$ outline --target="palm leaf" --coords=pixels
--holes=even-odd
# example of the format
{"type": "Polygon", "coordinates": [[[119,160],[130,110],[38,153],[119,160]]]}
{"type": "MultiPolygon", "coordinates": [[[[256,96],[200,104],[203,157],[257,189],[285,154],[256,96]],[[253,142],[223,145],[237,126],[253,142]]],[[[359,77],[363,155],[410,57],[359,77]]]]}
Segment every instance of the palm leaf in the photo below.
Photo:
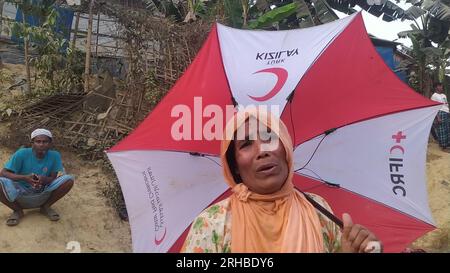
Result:
{"type": "Polygon", "coordinates": [[[254,6],[255,8],[256,6],[257,10],[264,12],[270,9],[270,2],[267,0],[257,0],[254,6]]]}
{"type": "Polygon", "coordinates": [[[303,18],[307,18],[311,20],[311,13],[310,13],[308,5],[306,4],[304,0],[294,0],[295,3],[297,3],[297,10],[296,14],[297,18],[301,19],[303,18]]]}
{"type": "Polygon", "coordinates": [[[151,0],[143,0],[141,1],[145,4],[145,8],[151,12],[154,13],[158,12],[159,14],[159,10],[155,3],[151,0]]]}
{"type": "Polygon", "coordinates": [[[258,18],[257,19],[257,20],[250,23],[249,26],[250,29],[255,29],[260,28],[271,25],[296,13],[299,6],[297,2],[293,2],[293,3],[288,4],[274,9],[264,14],[258,18]]]}
{"type": "Polygon", "coordinates": [[[339,18],[325,0],[313,0],[314,6],[316,12],[316,16],[317,16],[321,23],[326,23],[334,21],[338,19],[340,19],[339,18]]]}
{"type": "Polygon", "coordinates": [[[413,18],[416,19],[425,14],[427,12],[421,8],[416,6],[413,6],[411,7],[405,11],[405,15],[409,18],[413,18]]]}
{"type": "Polygon", "coordinates": [[[408,31],[404,31],[400,32],[397,34],[399,38],[408,38],[409,35],[422,35],[422,31],[420,30],[406,30],[408,31]]]}
{"type": "Polygon", "coordinates": [[[415,6],[420,6],[422,4],[422,0],[406,0],[406,3],[409,3],[415,6]]]}
{"type": "Polygon", "coordinates": [[[428,10],[431,15],[437,19],[445,21],[450,21],[450,6],[449,8],[450,3],[448,1],[440,0],[433,1],[431,0],[425,0],[422,6],[425,10],[428,10]]]}
{"type": "Polygon", "coordinates": [[[422,48],[421,50],[427,57],[432,58],[440,58],[443,54],[441,49],[440,48],[430,47],[425,47],[427,48],[422,48]]]}
{"type": "Polygon", "coordinates": [[[233,27],[240,28],[242,27],[243,22],[242,15],[243,11],[241,3],[241,0],[224,0],[224,7],[225,15],[227,18],[229,25],[233,27]]]}

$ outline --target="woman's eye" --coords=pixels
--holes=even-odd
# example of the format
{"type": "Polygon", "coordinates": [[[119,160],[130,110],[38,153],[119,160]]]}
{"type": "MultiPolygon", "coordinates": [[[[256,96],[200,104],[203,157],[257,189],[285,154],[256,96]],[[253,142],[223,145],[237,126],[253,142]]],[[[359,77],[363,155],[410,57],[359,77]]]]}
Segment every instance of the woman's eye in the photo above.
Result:
{"type": "Polygon", "coordinates": [[[252,141],[253,140],[246,140],[242,142],[241,143],[240,148],[243,148],[247,146],[251,145],[252,141]]]}

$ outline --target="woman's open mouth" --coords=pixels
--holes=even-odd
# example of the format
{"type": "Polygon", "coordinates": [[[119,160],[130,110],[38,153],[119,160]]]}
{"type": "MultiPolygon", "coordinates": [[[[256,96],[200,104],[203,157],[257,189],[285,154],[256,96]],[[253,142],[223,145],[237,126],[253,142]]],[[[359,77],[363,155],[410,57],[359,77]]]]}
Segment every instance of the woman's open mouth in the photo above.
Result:
{"type": "Polygon", "coordinates": [[[277,165],[273,163],[267,163],[269,164],[265,164],[258,167],[256,171],[258,173],[266,174],[270,174],[276,170],[277,165]]]}

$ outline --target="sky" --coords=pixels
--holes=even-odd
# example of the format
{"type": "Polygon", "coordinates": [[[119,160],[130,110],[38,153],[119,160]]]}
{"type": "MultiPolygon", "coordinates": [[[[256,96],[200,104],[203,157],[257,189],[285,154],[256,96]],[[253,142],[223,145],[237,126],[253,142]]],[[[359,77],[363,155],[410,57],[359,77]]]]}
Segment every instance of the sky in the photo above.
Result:
{"type": "MultiPolygon", "coordinates": [[[[378,17],[372,15],[363,10],[362,14],[365,25],[368,33],[373,35],[379,38],[392,41],[394,40],[405,45],[406,46],[410,47],[411,43],[409,39],[405,38],[399,39],[397,33],[407,30],[411,30],[410,25],[415,22],[408,20],[403,21],[398,20],[387,22],[382,20],[382,15],[378,17]]],[[[406,10],[411,4],[403,4],[401,3],[397,5],[406,10]]],[[[348,16],[335,10],[336,14],[341,18],[348,16]]],[[[354,8],[357,10],[360,10],[359,6],[354,8]]]]}

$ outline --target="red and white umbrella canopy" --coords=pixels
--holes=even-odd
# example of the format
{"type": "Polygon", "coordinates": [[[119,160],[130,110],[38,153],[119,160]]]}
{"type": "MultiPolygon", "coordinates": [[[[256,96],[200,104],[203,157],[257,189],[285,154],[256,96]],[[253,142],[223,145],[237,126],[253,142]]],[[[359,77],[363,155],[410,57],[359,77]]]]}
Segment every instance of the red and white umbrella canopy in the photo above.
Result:
{"type": "Polygon", "coordinates": [[[357,14],[331,23],[306,29],[281,31],[255,31],[234,29],[218,24],[214,26],[202,49],[184,74],[157,107],[130,135],[107,152],[119,179],[126,202],[132,234],[134,252],[156,252],[177,251],[184,240],[182,234],[198,214],[228,189],[222,176],[221,163],[219,158],[220,142],[224,125],[232,113],[234,104],[264,106],[279,114],[289,129],[295,145],[295,185],[303,191],[317,193],[325,198],[339,217],[343,211],[350,213],[355,221],[370,228],[384,243],[385,251],[392,252],[400,251],[413,240],[434,228],[433,220],[428,206],[425,170],[426,148],[431,125],[439,107],[436,103],[419,95],[398,79],[378,55],[366,33],[361,15],[357,14]]]}

